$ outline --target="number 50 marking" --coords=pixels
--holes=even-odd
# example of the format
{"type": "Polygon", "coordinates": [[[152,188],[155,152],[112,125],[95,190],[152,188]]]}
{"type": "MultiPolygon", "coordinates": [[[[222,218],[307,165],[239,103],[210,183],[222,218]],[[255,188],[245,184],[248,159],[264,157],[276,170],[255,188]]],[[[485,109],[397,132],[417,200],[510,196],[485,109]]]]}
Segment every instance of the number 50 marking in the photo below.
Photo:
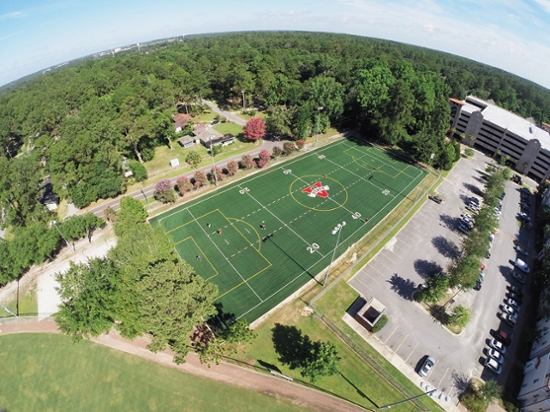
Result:
{"type": "Polygon", "coordinates": [[[311,254],[315,253],[319,248],[319,245],[316,243],[312,243],[311,246],[308,246],[307,249],[311,254]]]}

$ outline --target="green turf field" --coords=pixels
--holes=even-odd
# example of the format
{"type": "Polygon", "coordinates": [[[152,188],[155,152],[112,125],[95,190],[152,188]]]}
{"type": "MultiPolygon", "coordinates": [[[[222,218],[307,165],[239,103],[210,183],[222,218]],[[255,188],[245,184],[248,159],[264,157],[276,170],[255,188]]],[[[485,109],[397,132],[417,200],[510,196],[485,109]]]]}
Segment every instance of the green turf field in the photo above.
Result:
{"type": "Polygon", "coordinates": [[[362,237],[386,216],[426,175],[425,171],[397,159],[375,146],[351,140],[342,140],[305,154],[294,160],[230,185],[212,194],[184,204],[152,219],[153,226],[160,224],[175,242],[177,253],[195,268],[198,274],[218,285],[222,310],[252,322],[271,309],[317,275],[329,265],[338,237],[332,230],[339,224],[346,222],[340,233],[339,246],[336,251],[337,256],[362,237]]]}

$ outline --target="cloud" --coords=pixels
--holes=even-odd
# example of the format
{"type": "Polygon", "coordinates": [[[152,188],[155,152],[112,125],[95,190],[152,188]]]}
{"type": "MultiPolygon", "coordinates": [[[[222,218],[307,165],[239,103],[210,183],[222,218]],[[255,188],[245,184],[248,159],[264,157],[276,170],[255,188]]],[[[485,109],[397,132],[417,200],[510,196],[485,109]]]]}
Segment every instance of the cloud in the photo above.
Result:
{"type": "Polygon", "coordinates": [[[24,31],[19,31],[17,32],[5,35],[0,37],[0,41],[2,41],[11,38],[20,34],[24,33],[24,31]]]}
{"type": "Polygon", "coordinates": [[[550,14],[550,0],[534,0],[546,13],[550,14]]]}
{"type": "Polygon", "coordinates": [[[21,11],[15,11],[17,12],[13,12],[2,14],[0,14],[0,21],[5,20],[19,18],[23,17],[27,14],[21,11]]]}

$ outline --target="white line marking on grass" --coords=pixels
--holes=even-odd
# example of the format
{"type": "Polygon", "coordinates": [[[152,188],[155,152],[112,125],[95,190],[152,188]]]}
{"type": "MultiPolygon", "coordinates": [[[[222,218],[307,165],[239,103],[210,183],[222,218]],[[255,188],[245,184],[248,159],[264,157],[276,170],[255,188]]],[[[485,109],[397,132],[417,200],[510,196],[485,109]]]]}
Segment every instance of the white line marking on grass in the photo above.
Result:
{"type": "Polygon", "coordinates": [[[251,232],[246,228],[243,229],[249,234],[251,234],[251,232]]]}
{"type": "MultiPolygon", "coordinates": [[[[281,219],[265,206],[258,200],[249,192],[245,193],[252,199],[262,206],[264,210],[268,212],[270,214],[281,223],[283,224],[283,226],[290,230],[293,234],[303,241],[307,246],[311,246],[311,243],[307,241],[300,235],[289,226],[281,219]]],[[[317,249],[315,252],[320,254],[322,255],[317,249]]]]}
{"type": "Polygon", "coordinates": [[[261,298],[243,277],[240,273],[232,263],[218,246],[212,239],[200,224],[189,209],[187,209],[187,211],[191,216],[192,218],[197,224],[201,229],[208,237],[212,243],[227,262],[233,269],[238,275],[241,279],[250,289],[257,297],[260,301],[262,303],[264,302],[261,298]]]}
{"type": "Polygon", "coordinates": [[[230,243],[225,239],[224,240],[229,246],[230,243]]]}

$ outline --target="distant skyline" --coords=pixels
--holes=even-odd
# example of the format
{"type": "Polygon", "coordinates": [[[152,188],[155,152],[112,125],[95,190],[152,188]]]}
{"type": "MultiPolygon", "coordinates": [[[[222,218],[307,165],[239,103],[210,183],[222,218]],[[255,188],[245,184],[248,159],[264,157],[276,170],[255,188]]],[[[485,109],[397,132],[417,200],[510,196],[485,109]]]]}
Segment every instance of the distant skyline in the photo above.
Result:
{"type": "Polygon", "coordinates": [[[293,30],[344,33],[392,40],[443,51],[475,60],[508,71],[550,89],[550,0],[390,0],[232,0],[158,0],[154,1],[102,0],[85,1],[81,0],[1,0],[0,5],[0,86],[49,67],[104,50],[157,39],[183,35],[238,31],[277,30],[293,30]]]}

